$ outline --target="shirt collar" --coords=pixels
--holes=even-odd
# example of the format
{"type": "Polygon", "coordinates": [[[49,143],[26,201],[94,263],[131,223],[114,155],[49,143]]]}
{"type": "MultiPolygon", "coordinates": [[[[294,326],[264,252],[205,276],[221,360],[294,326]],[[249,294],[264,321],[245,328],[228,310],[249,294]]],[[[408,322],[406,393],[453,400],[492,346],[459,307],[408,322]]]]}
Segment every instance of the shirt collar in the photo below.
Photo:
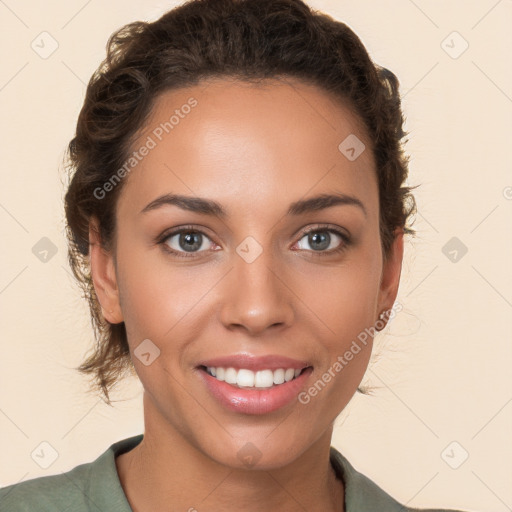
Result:
{"type": "Polygon", "coordinates": [[[402,505],[384,491],[366,476],[356,470],[346,458],[337,450],[331,446],[330,451],[330,461],[339,479],[343,481],[344,485],[345,499],[345,506],[346,512],[374,512],[377,510],[380,512],[406,512],[410,509],[402,505]]]}
{"type": "MultiPolygon", "coordinates": [[[[344,483],[345,503],[346,512],[386,512],[402,512],[409,510],[400,504],[364,475],[358,472],[340,452],[331,446],[330,451],[330,461],[338,478],[344,483]]],[[[90,483],[86,494],[94,497],[94,505],[101,510],[115,510],[119,512],[132,512],[119,479],[115,462],[115,457],[132,449],[142,441],[143,433],[112,444],[106,451],[91,464],[90,483]]]]}

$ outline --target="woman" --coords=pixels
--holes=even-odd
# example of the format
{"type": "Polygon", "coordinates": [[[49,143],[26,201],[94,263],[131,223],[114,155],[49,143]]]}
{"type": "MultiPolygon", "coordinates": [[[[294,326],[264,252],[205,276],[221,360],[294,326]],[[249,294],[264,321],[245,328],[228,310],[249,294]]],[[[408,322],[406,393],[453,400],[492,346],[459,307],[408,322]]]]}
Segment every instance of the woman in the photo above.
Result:
{"type": "Polygon", "coordinates": [[[406,224],[414,210],[414,199],[405,183],[408,162],[401,145],[403,120],[395,75],[371,61],[361,41],[347,26],[311,9],[300,0],[194,0],[172,10],[153,23],[134,22],[111,36],[107,58],[91,79],[69,151],[72,178],[65,200],[71,266],[89,301],[97,339],[96,349],[79,370],[93,375],[105,397],[126,371],[136,372],[144,387],[145,433],[116,443],[95,460],[63,474],[34,479],[0,490],[2,510],[224,511],[228,510],[387,511],[408,509],[355,469],[343,455],[330,446],[334,421],[357,391],[371,355],[373,337],[402,306],[395,303],[400,279],[404,235],[414,233],[406,224]]]}

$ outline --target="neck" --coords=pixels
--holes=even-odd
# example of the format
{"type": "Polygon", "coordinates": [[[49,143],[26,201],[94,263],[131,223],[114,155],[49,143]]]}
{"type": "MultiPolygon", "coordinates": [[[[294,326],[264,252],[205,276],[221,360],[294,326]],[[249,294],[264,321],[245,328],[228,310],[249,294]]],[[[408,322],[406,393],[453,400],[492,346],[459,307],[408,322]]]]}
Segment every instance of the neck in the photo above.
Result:
{"type": "Polygon", "coordinates": [[[220,511],[241,510],[249,512],[265,510],[281,511],[298,510],[317,510],[337,512],[344,511],[344,489],[342,481],[337,479],[329,460],[332,427],[294,461],[290,464],[272,470],[236,468],[226,466],[215,461],[197,447],[192,440],[184,438],[177,430],[145,413],[146,423],[144,437],[140,444],[130,451],[117,457],[116,464],[120,480],[133,512],[159,511],[170,510],[197,511],[206,510],[214,512],[220,511]]]}

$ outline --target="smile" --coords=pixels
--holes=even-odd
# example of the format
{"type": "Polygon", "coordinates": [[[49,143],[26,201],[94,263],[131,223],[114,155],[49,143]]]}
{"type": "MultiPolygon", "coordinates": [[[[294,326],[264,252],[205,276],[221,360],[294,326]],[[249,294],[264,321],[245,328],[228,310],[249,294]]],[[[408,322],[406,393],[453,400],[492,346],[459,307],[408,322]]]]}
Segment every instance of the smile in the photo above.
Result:
{"type": "Polygon", "coordinates": [[[301,369],[285,368],[251,370],[244,368],[236,369],[232,367],[216,366],[200,366],[198,374],[210,395],[220,406],[238,414],[259,415],[268,414],[288,406],[293,407],[298,401],[298,396],[306,387],[313,370],[313,366],[308,366],[301,369]]]}
{"type": "Polygon", "coordinates": [[[232,367],[220,367],[204,367],[207,373],[219,381],[244,389],[248,388],[269,389],[281,385],[298,377],[304,369],[282,368],[274,370],[266,369],[255,371],[248,369],[242,368],[238,370],[232,367]]]}

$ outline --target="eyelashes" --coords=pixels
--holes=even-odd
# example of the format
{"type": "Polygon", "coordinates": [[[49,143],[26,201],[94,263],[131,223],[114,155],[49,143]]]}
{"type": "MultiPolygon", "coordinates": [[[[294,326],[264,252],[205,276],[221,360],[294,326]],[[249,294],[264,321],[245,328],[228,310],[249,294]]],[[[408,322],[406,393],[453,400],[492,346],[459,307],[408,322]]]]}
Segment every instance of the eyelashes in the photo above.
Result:
{"type": "MultiPolygon", "coordinates": [[[[211,240],[207,234],[193,226],[185,226],[178,229],[166,232],[155,241],[162,245],[164,250],[168,253],[178,258],[197,258],[202,253],[208,252],[208,250],[199,250],[190,252],[175,249],[169,246],[168,240],[179,235],[192,235],[183,241],[197,247],[199,244],[199,249],[212,244],[205,243],[204,239],[211,240]]],[[[328,226],[317,226],[309,228],[301,233],[298,243],[307,236],[307,243],[312,244],[310,235],[316,235],[324,233],[330,233],[341,239],[341,241],[336,248],[328,250],[317,250],[299,249],[312,253],[313,256],[331,256],[345,251],[352,243],[350,236],[341,230],[328,226]]],[[[333,240],[333,236],[328,236],[329,247],[333,240]]],[[[321,242],[326,242],[324,238],[321,242]]]]}

